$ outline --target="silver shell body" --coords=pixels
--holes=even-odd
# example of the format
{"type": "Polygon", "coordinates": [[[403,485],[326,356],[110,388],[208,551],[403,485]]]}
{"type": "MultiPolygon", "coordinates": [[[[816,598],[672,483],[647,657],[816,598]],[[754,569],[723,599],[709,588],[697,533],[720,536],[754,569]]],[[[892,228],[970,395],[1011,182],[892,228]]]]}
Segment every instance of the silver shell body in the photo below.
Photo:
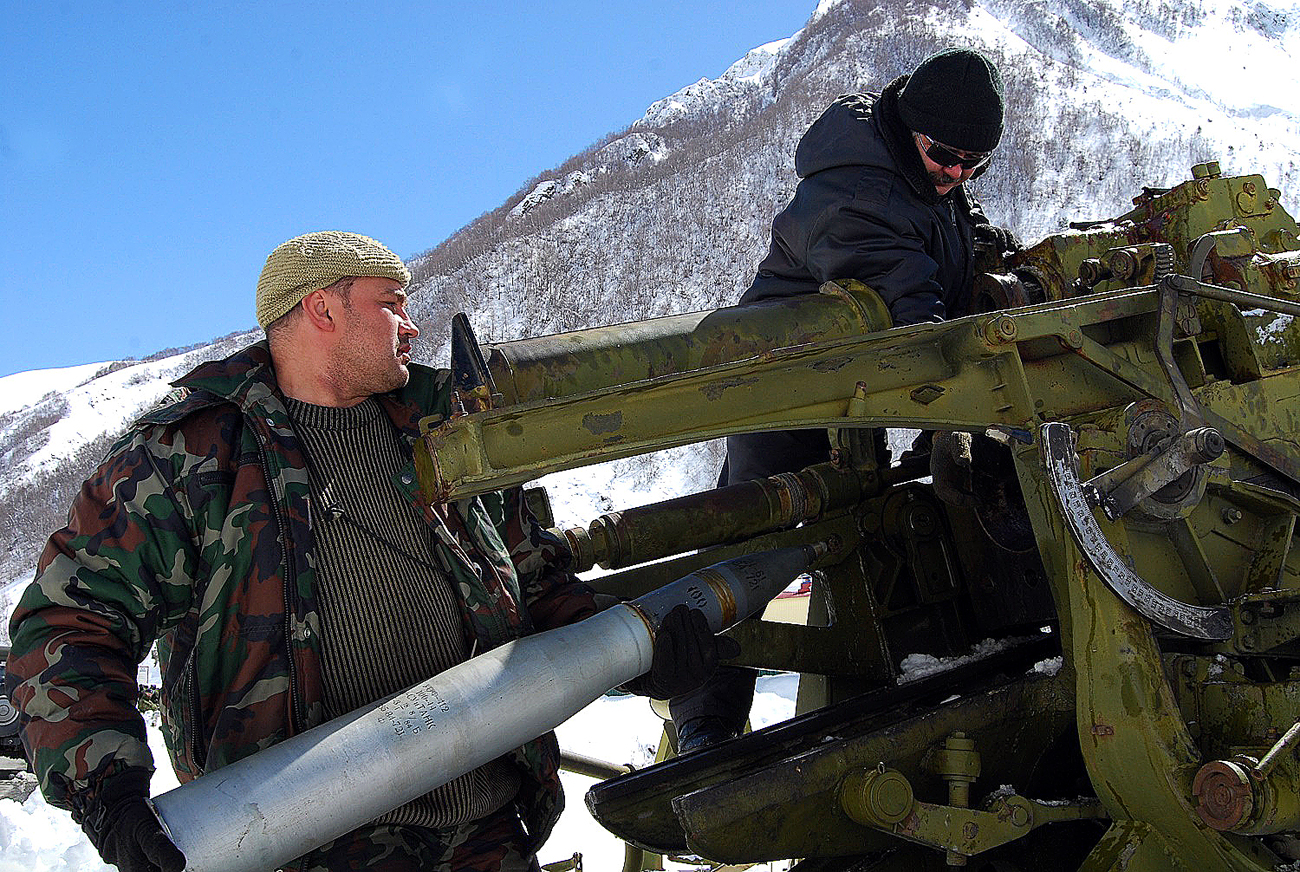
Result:
{"type": "Polygon", "coordinates": [[[153,807],[193,872],[261,872],[277,867],[555,728],[607,691],[650,669],[654,629],[671,608],[684,602],[703,611],[716,632],[757,611],[811,563],[813,548],[790,548],[726,561],[691,574],[629,603],[620,604],[575,624],[519,639],[475,657],[387,699],[317,727],[156,797],[153,807]]]}

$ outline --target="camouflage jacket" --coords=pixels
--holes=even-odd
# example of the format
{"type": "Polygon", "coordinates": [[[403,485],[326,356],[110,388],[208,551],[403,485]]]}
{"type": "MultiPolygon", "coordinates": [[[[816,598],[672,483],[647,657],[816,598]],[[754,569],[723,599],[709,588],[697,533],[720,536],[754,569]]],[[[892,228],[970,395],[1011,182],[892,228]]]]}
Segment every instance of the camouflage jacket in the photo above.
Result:
{"type": "MultiPolygon", "coordinates": [[[[47,799],[82,818],[107,780],[125,771],[153,772],[143,721],[135,707],[137,666],[158,640],[165,733],[173,765],[183,782],[310,728],[323,720],[320,644],[311,508],[305,457],[281,399],[266,343],[258,343],[224,360],[202,365],[176,383],[186,395],[143,416],[113,448],[74,501],[67,526],[52,536],[12,618],[8,683],[22,713],[23,738],[47,799]]],[[[435,533],[435,551],[462,598],[466,632],[482,651],[537,629],[559,626],[595,612],[591,591],[566,571],[569,554],[556,538],[541,531],[517,489],[434,506],[423,499],[410,463],[393,482],[422,512],[435,533]]],[[[526,825],[541,844],[559,813],[558,745],[550,733],[513,752],[525,775],[519,801],[526,825]]],[[[378,398],[409,445],[418,437],[420,418],[448,411],[447,373],[412,364],[408,387],[378,398]]]]}

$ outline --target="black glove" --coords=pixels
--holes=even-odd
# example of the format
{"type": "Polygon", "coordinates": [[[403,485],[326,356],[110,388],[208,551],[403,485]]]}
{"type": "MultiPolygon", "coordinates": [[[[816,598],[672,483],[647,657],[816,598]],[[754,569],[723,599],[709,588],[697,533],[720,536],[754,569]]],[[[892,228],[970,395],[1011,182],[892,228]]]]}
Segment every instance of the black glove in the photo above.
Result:
{"type": "Polygon", "coordinates": [[[977,224],[974,228],[974,238],[976,242],[987,246],[995,253],[999,255],[1012,254],[1022,250],[1024,246],[1015,234],[1006,228],[990,224],[977,224]]]}
{"type": "Polygon", "coordinates": [[[975,508],[974,484],[972,477],[972,434],[962,431],[936,431],[933,437],[930,456],[930,466],[934,493],[944,502],[954,506],[975,508]]]}
{"type": "Polygon", "coordinates": [[[158,818],[146,801],[149,777],[147,773],[129,771],[120,774],[106,784],[92,810],[82,821],[83,828],[105,862],[116,865],[121,872],[183,872],[186,861],[184,856],[165,833],[158,818]]]}
{"type": "Polygon", "coordinates": [[[656,634],[650,672],[626,684],[627,690],[657,699],[668,699],[695,690],[711,676],[720,661],[738,656],[741,650],[738,642],[732,638],[713,634],[702,611],[680,604],[672,609],[664,618],[656,634]]]}

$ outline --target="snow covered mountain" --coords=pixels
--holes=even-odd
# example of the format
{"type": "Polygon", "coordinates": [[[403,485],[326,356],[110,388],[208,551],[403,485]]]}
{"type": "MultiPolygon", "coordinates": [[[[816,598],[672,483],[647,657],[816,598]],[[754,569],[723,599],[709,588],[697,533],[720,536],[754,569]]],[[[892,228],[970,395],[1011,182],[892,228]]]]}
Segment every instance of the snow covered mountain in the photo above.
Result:
{"type": "MultiPolygon", "coordinates": [[[[1293,193],[1298,179],[1300,78],[1289,43],[1300,26],[1300,4],[1195,0],[1187,3],[1062,0],[972,0],[932,3],[826,0],[799,34],[754,49],[716,80],[702,80],[656,103],[634,124],[532,181],[511,199],[416,261],[417,311],[439,326],[455,311],[468,311],[481,338],[496,340],[730,303],[747,285],[766,246],[769,221],[794,188],[793,153],[802,131],[838,93],[879,89],[933,51],[951,43],[977,44],[997,59],[1007,79],[1008,131],[991,170],[975,186],[990,215],[1032,239],[1069,222],[1118,214],[1143,185],[1171,185],[1187,177],[1191,164],[1215,156],[1228,172],[1263,172],[1271,185],[1293,193]]],[[[430,353],[446,329],[429,333],[430,353]]]]}
{"type": "MultiPolygon", "coordinates": [[[[1300,213],[1300,0],[878,0],[822,0],[798,34],[753,49],[717,79],[703,79],[651,105],[642,118],[524,185],[514,196],[411,263],[416,277],[412,310],[423,331],[416,354],[424,360],[443,360],[450,315],[465,310],[485,342],[730,304],[747,285],[766,248],[769,221],[794,191],[793,152],[802,131],[838,93],[879,89],[935,50],[951,44],[973,44],[998,59],[1007,81],[1008,130],[991,169],[975,186],[990,216],[1031,240],[1073,221],[1119,214],[1143,185],[1177,184],[1196,162],[1217,157],[1227,173],[1261,172],[1292,214],[1300,213]]],[[[154,359],[20,374],[0,379],[0,610],[8,611],[4,582],[28,578],[44,537],[62,523],[74,490],[126,423],[165,394],[167,383],[202,360],[222,356],[258,337],[253,331],[154,359]]],[[[651,460],[554,482],[575,523],[607,509],[615,478],[635,478],[645,501],[709,482],[713,457],[685,450],[673,462],[651,460]]]]}

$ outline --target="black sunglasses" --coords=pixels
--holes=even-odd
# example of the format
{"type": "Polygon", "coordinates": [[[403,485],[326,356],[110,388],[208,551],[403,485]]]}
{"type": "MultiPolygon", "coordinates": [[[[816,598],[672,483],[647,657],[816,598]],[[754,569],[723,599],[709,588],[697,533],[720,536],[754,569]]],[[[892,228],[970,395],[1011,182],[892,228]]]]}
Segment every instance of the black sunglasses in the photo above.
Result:
{"type": "Polygon", "coordinates": [[[923,149],[927,158],[941,167],[948,168],[959,165],[965,169],[977,169],[990,159],[992,152],[966,156],[959,155],[951,149],[938,143],[931,138],[923,134],[917,133],[917,137],[929,143],[929,146],[923,149]]]}

